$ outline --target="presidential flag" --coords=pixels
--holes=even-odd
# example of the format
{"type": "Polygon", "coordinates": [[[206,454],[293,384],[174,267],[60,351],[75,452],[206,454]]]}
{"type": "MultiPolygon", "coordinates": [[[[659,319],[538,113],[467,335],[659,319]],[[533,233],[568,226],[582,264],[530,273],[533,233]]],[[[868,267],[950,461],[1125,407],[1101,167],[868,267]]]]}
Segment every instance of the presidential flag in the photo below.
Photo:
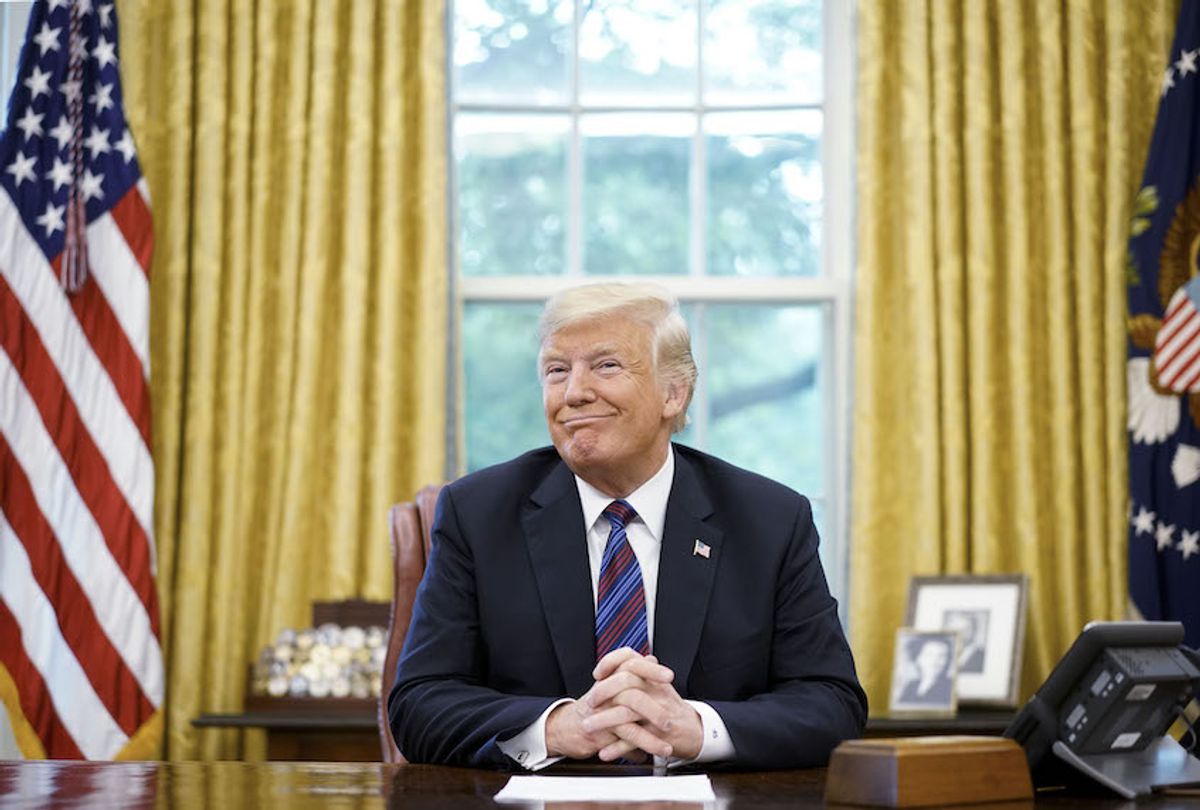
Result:
{"type": "Polygon", "coordinates": [[[1184,621],[1188,645],[1200,647],[1200,315],[1200,278],[1197,274],[1197,247],[1200,243],[1200,0],[1183,0],[1170,57],[1161,79],[1159,108],[1141,188],[1134,203],[1128,261],[1128,356],[1127,369],[1130,484],[1129,565],[1131,598],[1144,618],[1184,621]]]}
{"type": "Polygon", "coordinates": [[[153,754],[159,732],[164,682],[152,531],[154,470],[151,455],[148,376],[149,262],[153,242],[147,194],[122,106],[116,13],[112,0],[40,0],[33,5],[0,146],[0,705],[21,753],[28,757],[104,759],[153,754]]]}

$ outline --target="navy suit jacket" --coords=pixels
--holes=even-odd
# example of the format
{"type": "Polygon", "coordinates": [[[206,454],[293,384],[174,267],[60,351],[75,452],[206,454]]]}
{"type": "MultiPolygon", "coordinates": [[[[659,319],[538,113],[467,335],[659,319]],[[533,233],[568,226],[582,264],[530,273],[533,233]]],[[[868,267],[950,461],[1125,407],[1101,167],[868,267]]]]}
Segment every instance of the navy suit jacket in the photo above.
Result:
{"type": "MultiPolygon", "coordinates": [[[[553,448],[544,448],[460,479],[442,489],[433,528],[433,548],[415,601],[411,625],[389,700],[389,718],[399,749],[409,761],[492,767],[515,766],[496,746],[530,725],[556,698],[582,696],[594,683],[594,607],[581,505],[574,477],[553,448]]],[[[757,769],[823,766],[839,741],[861,735],[868,709],[817,553],[818,540],[808,500],[788,488],[694,450],[676,444],[676,468],[666,513],[659,568],[653,654],[676,673],[675,687],[683,698],[707,701],[722,717],[737,753],[731,766],[757,769]],[[708,559],[693,553],[697,539],[711,547],[708,559]]]]}

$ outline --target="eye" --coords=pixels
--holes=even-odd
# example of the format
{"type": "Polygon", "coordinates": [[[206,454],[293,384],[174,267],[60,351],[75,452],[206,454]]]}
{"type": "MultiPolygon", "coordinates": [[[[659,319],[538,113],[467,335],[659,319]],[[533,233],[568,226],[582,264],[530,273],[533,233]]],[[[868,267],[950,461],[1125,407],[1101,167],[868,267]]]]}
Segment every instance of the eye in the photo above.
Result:
{"type": "Polygon", "coordinates": [[[597,365],[598,370],[606,370],[610,371],[617,370],[621,368],[619,361],[612,359],[607,359],[600,361],[597,365]]]}
{"type": "Polygon", "coordinates": [[[546,366],[543,370],[543,378],[550,381],[561,379],[568,372],[564,364],[553,363],[546,366]]]}

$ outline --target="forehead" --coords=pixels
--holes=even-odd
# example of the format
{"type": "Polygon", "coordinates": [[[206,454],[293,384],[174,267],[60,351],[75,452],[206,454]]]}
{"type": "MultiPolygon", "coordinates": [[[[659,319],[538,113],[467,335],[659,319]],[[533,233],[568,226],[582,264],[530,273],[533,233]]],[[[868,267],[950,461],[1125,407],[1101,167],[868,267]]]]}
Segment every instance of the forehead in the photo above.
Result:
{"type": "Polygon", "coordinates": [[[651,347],[651,331],[648,325],[623,315],[610,315],[602,318],[588,319],[567,325],[547,336],[540,347],[539,357],[584,356],[608,353],[618,353],[628,355],[649,355],[651,347]]]}

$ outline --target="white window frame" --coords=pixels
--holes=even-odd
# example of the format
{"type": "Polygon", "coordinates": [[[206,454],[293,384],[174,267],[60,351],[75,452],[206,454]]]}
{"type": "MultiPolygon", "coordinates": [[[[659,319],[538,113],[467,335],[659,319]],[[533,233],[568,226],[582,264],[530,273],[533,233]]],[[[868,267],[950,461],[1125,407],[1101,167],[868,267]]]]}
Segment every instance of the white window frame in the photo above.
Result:
{"type": "MultiPolygon", "coordinates": [[[[845,624],[848,589],[849,461],[852,382],[854,116],[853,85],[854,45],[853,4],[844,0],[825,0],[822,9],[823,98],[820,104],[740,107],[723,105],[712,108],[701,105],[702,91],[693,106],[582,107],[578,102],[578,24],[574,28],[575,41],[570,58],[571,103],[564,105],[528,105],[457,103],[453,90],[452,46],[447,49],[449,100],[447,140],[450,147],[450,239],[452,312],[459,314],[467,303],[535,303],[582,281],[630,281],[630,276],[584,275],[582,265],[582,161],[580,117],[583,112],[682,112],[725,111],[784,109],[818,109],[823,111],[821,150],[823,188],[822,246],[824,275],[813,278],[777,277],[747,278],[703,275],[706,259],[703,228],[691,228],[689,275],[636,277],[636,281],[655,281],[670,290],[682,303],[753,303],[817,305],[825,309],[821,372],[825,380],[823,412],[829,431],[824,473],[826,491],[812,500],[822,502],[825,528],[821,552],[832,592],[840,597],[839,613],[845,624]],[[458,112],[553,113],[569,115],[568,226],[565,275],[491,276],[462,276],[457,251],[457,187],[454,181],[453,120],[458,112]]],[[[691,221],[704,222],[705,186],[705,132],[698,126],[693,136],[690,194],[691,221]]],[[[465,472],[464,430],[454,418],[448,422],[448,466],[451,477],[465,472]]],[[[451,322],[451,378],[448,387],[452,402],[457,402],[463,386],[457,316],[451,322]]],[[[698,17],[700,57],[704,54],[703,2],[698,17]]],[[[447,0],[447,32],[453,37],[453,0],[447,0]]],[[[582,0],[575,0],[575,20],[582,18],[582,0]]],[[[704,72],[697,66],[697,84],[702,85],[704,72]]]]}

